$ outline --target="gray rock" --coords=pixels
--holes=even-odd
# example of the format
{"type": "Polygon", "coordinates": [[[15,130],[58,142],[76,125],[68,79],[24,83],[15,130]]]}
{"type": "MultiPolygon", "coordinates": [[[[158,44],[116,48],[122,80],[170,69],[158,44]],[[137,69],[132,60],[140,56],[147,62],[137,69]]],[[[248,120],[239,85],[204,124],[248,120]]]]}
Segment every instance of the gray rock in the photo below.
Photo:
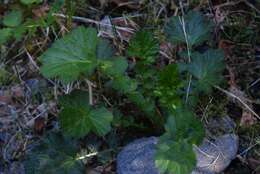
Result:
{"type": "MultiPolygon", "coordinates": [[[[196,169],[191,174],[213,174],[218,173],[224,170],[235,157],[238,149],[238,137],[233,134],[228,134],[218,138],[214,141],[205,140],[200,147],[193,147],[197,157],[197,165],[196,169]]],[[[154,156],[155,154],[155,147],[158,142],[158,138],[154,137],[149,137],[136,140],[125,147],[119,154],[117,160],[117,174],[160,174],[158,170],[155,166],[154,156]]]]}
{"type": "Polygon", "coordinates": [[[217,137],[221,135],[228,134],[230,134],[234,132],[236,127],[236,123],[228,116],[221,117],[217,116],[219,117],[211,117],[208,119],[206,125],[205,123],[206,128],[207,132],[206,130],[208,136],[206,137],[213,137],[211,138],[217,137]]]}
{"type": "Polygon", "coordinates": [[[215,174],[211,172],[208,172],[202,171],[198,169],[194,169],[191,174],[215,174]]]}
{"type": "Polygon", "coordinates": [[[215,173],[219,173],[225,169],[236,156],[236,155],[238,148],[238,138],[236,135],[232,134],[228,134],[218,138],[214,141],[204,140],[204,141],[200,147],[194,148],[197,158],[197,168],[201,170],[202,171],[215,173]]]}
{"type": "Polygon", "coordinates": [[[120,174],[159,174],[159,171],[156,169],[154,161],[155,149],[158,139],[155,137],[151,137],[149,138],[144,138],[136,140],[125,147],[119,154],[117,160],[117,173],[120,174]]]}

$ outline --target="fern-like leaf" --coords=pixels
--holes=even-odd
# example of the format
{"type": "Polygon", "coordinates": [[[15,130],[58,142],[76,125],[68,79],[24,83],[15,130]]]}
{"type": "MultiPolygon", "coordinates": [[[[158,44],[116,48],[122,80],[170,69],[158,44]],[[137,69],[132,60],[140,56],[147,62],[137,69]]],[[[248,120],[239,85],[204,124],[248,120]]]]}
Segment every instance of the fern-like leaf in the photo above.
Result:
{"type": "Polygon", "coordinates": [[[157,39],[154,38],[153,34],[147,31],[141,30],[143,31],[138,31],[135,35],[130,41],[128,49],[128,55],[131,57],[135,57],[140,59],[145,63],[149,64],[154,62],[159,52],[159,44],[157,40],[157,39]]]}
{"type": "Polygon", "coordinates": [[[180,106],[180,98],[178,94],[178,89],[182,86],[181,81],[179,78],[179,73],[176,64],[169,64],[171,65],[167,65],[159,74],[158,86],[157,86],[155,91],[154,92],[156,96],[158,96],[162,105],[172,108],[176,108],[179,104],[180,106]]]}

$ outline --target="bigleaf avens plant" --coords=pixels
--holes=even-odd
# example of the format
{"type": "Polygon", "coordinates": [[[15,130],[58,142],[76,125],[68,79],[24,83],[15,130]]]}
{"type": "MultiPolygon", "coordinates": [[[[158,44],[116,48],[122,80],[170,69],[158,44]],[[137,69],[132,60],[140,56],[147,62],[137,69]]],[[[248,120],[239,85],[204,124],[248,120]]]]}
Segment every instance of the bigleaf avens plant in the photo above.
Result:
{"type": "MultiPolygon", "coordinates": [[[[193,11],[184,16],[173,16],[166,24],[164,32],[167,39],[174,45],[185,47],[183,51],[179,53],[181,61],[179,63],[169,64],[161,67],[155,66],[160,52],[159,42],[150,31],[142,30],[137,32],[130,41],[125,56],[115,56],[114,51],[109,42],[97,36],[97,31],[93,28],[81,26],[73,30],[62,38],[55,41],[50,48],[45,51],[40,58],[42,64],[41,73],[47,78],[55,78],[66,84],[78,81],[91,80],[94,84],[99,81],[92,77],[100,73],[104,81],[102,88],[110,88],[137,106],[154,125],[164,123],[164,132],[159,139],[155,160],[156,165],[161,173],[188,174],[193,170],[196,164],[196,159],[193,149],[193,145],[199,145],[204,137],[204,127],[195,114],[196,100],[201,94],[208,95],[212,91],[212,87],[222,82],[223,60],[223,51],[216,49],[209,49],[203,52],[196,51],[198,46],[207,42],[210,38],[210,34],[213,25],[200,13],[193,11]],[[137,61],[130,66],[127,58],[133,58],[137,61]],[[158,116],[158,109],[162,111],[163,117],[158,116]]],[[[101,103],[90,102],[90,95],[94,95],[89,91],[76,90],[59,98],[60,113],[58,119],[63,134],[49,135],[41,145],[42,151],[36,150],[31,153],[28,158],[28,165],[34,154],[36,161],[33,162],[38,164],[27,166],[31,173],[40,173],[48,168],[49,173],[82,173],[84,167],[77,157],[77,150],[73,144],[75,139],[82,138],[91,132],[99,136],[104,136],[111,130],[113,118],[112,109],[101,103]],[[66,146],[59,148],[59,143],[66,144],[66,146]],[[68,141],[65,137],[70,139],[70,143],[65,143],[68,141]]]]}

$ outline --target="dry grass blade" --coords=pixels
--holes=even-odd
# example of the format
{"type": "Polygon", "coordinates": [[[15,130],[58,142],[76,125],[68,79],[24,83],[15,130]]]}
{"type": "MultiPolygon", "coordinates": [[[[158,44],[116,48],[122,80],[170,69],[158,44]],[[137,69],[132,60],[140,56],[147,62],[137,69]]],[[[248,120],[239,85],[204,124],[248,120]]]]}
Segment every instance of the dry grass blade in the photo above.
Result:
{"type": "Polygon", "coordinates": [[[247,104],[238,96],[237,96],[234,94],[226,90],[221,88],[222,87],[216,86],[214,86],[215,88],[226,94],[231,97],[236,99],[246,108],[258,119],[260,120],[260,116],[251,108],[247,105],[249,104],[247,104]]]}
{"type": "MultiPolygon", "coordinates": [[[[72,17],[73,20],[77,20],[85,23],[90,23],[98,25],[104,25],[108,26],[113,27],[113,26],[109,24],[105,24],[95,20],[83,17],[73,16],[72,17]]],[[[134,33],[134,29],[125,27],[115,26],[114,25],[115,29],[131,33],[134,33]]],[[[63,18],[67,18],[69,17],[63,14],[60,14],[54,13],[51,15],[63,18]]]]}

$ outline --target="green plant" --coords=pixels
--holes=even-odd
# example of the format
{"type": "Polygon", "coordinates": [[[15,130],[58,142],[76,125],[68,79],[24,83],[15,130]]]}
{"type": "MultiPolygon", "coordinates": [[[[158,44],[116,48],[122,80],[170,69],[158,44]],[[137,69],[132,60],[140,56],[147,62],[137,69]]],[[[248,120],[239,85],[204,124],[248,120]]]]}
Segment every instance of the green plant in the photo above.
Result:
{"type": "MultiPolygon", "coordinates": [[[[23,15],[27,12],[22,10],[22,7],[18,8],[6,13],[2,20],[2,23],[3,27],[0,31],[0,45],[6,44],[6,43],[12,39],[19,41],[22,39],[25,34],[27,34],[31,36],[35,34],[38,28],[42,27],[43,28],[53,26],[55,23],[55,18],[52,14],[58,11],[59,11],[64,3],[63,0],[55,0],[55,1],[51,3],[51,6],[49,12],[45,15],[37,19],[27,18],[28,17],[23,15]]],[[[43,1],[41,0],[21,0],[22,3],[29,6],[34,3],[39,3],[43,1]]]]}
{"type": "Polygon", "coordinates": [[[190,173],[196,164],[196,160],[195,155],[193,151],[193,144],[199,145],[204,137],[204,131],[202,123],[199,121],[191,111],[188,111],[188,108],[178,108],[173,114],[168,116],[168,119],[165,125],[165,132],[160,138],[159,142],[157,146],[158,147],[156,157],[156,165],[159,169],[161,173],[171,173],[186,174],[190,173]]]}
{"type": "Polygon", "coordinates": [[[202,53],[194,52],[191,56],[192,60],[190,63],[186,64],[181,64],[183,70],[187,71],[196,78],[195,84],[195,89],[199,92],[203,92],[207,93],[211,92],[212,88],[214,85],[218,85],[223,79],[222,75],[221,77],[221,72],[222,72],[224,68],[223,57],[224,59],[224,54],[222,50],[216,50],[210,49],[205,52],[206,53],[200,54],[202,53]]]}
{"type": "Polygon", "coordinates": [[[11,38],[14,36],[17,38],[19,38],[19,34],[18,32],[21,27],[18,25],[21,25],[23,19],[22,12],[21,10],[15,10],[8,12],[3,18],[2,22],[5,27],[5,28],[0,29],[0,45],[5,43],[6,42],[11,38]]]}
{"type": "Polygon", "coordinates": [[[140,31],[136,33],[136,34],[132,39],[129,44],[128,51],[128,55],[132,57],[135,57],[142,60],[138,63],[147,64],[154,63],[155,61],[155,59],[159,52],[159,44],[157,40],[157,39],[154,38],[152,33],[145,31],[140,31]]]}
{"type": "Polygon", "coordinates": [[[61,133],[53,132],[43,137],[39,144],[31,151],[28,154],[25,161],[25,169],[27,174],[43,173],[68,174],[82,174],[84,171],[84,166],[81,161],[77,159],[77,154],[79,149],[76,144],[75,140],[64,137],[61,133]]]}
{"type": "Polygon", "coordinates": [[[110,123],[113,119],[113,115],[104,107],[92,108],[89,102],[89,96],[87,92],[79,91],[74,91],[70,94],[64,96],[60,98],[60,104],[63,108],[60,114],[59,120],[60,118],[61,127],[66,135],[78,138],[83,137],[91,131],[95,132],[98,135],[102,136],[110,131],[110,123]]]}
{"type": "MultiPolygon", "coordinates": [[[[80,139],[92,132],[99,136],[105,136],[111,129],[111,125],[113,119],[112,108],[107,107],[106,103],[101,100],[95,100],[95,97],[106,94],[101,91],[111,90],[117,94],[119,98],[123,98],[128,101],[136,105],[146,116],[145,121],[149,120],[154,127],[159,130],[164,127],[165,133],[161,136],[157,146],[156,161],[156,165],[162,173],[169,173],[186,174],[190,173],[196,164],[196,159],[193,150],[193,145],[199,145],[204,137],[204,131],[202,123],[197,119],[194,113],[194,106],[188,102],[192,96],[197,97],[202,94],[208,94],[212,91],[212,87],[220,83],[222,79],[221,74],[224,68],[223,63],[223,51],[210,49],[203,53],[195,51],[197,47],[210,39],[210,33],[212,24],[204,18],[202,14],[198,12],[189,12],[186,16],[173,16],[165,28],[165,32],[171,43],[186,47],[186,51],[179,53],[183,58],[182,63],[174,64],[170,64],[163,67],[156,66],[157,59],[159,54],[159,42],[150,31],[142,30],[137,32],[130,41],[127,53],[128,58],[136,60],[129,65],[129,61],[124,57],[118,56],[114,56],[114,50],[108,41],[98,37],[96,29],[92,28],[86,28],[81,26],[73,30],[62,38],[55,41],[50,48],[45,51],[40,58],[42,64],[41,69],[41,73],[47,78],[55,78],[66,84],[78,81],[88,81],[88,91],[77,90],[59,98],[59,103],[61,110],[59,117],[59,121],[61,129],[66,137],[80,139]],[[93,92],[90,81],[99,83],[99,87],[93,92]]],[[[125,123],[134,124],[134,120],[125,119],[125,123]]],[[[46,164],[50,164],[50,160],[57,160],[55,159],[46,158],[46,164]]],[[[124,123],[124,120],[115,120],[114,123],[124,123]]],[[[120,113],[120,107],[115,105],[116,110],[120,113]]],[[[73,167],[75,162],[69,162],[73,167]]],[[[50,165],[50,169],[56,167],[50,165]]]]}
{"type": "Polygon", "coordinates": [[[8,27],[15,27],[21,24],[22,20],[22,12],[18,10],[14,10],[10,12],[4,16],[3,20],[3,24],[8,27]]]}
{"type": "Polygon", "coordinates": [[[75,30],[61,39],[56,41],[41,57],[43,64],[41,71],[45,77],[50,78],[56,77],[66,83],[74,81],[78,79],[82,74],[86,75],[90,75],[94,70],[98,63],[96,51],[97,51],[97,45],[100,41],[98,40],[96,30],[92,28],[85,29],[84,27],[80,27],[75,30]]]}
{"type": "Polygon", "coordinates": [[[35,3],[39,3],[43,1],[41,0],[20,0],[23,4],[28,5],[35,3]]]}
{"type": "MultiPolygon", "coordinates": [[[[224,53],[220,50],[216,50],[210,49],[203,53],[196,52],[195,48],[209,39],[212,24],[205,19],[201,13],[197,12],[190,12],[184,16],[178,16],[172,17],[166,26],[165,31],[170,41],[174,44],[186,44],[186,52],[184,53],[185,63],[179,63],[179,67],[181,74],[185,74],[189,77],[187,81],[182,83],[186,84],[185,90],[185,101],[173,114],[173,116],[169,116],[165,128],[165,133],[161,137],[158,145],[158,149],[156,157],[156,164],[162,173],[167,172],[167,173],[186,174],[190,173],[196,164],[196,160],[194,152],[192,150],[192,146],[200,144],[204,136],[204,130],[202,125],[191,112],[193,108],[191,104],[187,102],[190,95],[198,97],[201,94],[208,94],[212,91],[212,87],[220,83],[222,79],[222,72],[224,68],[223,62],[224,58],[224,53]]],[[[181,93],[180,96],[184,97],[181,93]]]]}
{"type": "Polygon", "coordinates": [[[172,43],[177,44],[188,44],[190,48],[194,46],[198,45],[205,41],[209,39],[210,33],[212,27],[212,23],[211,23],[205,19],[203,15],[199,12],[194,11],[190,11],[187,15],[183,16],[175,16],[171,18],[170,19],[165,28],[165,33],[167,37],[172,43]]]}

